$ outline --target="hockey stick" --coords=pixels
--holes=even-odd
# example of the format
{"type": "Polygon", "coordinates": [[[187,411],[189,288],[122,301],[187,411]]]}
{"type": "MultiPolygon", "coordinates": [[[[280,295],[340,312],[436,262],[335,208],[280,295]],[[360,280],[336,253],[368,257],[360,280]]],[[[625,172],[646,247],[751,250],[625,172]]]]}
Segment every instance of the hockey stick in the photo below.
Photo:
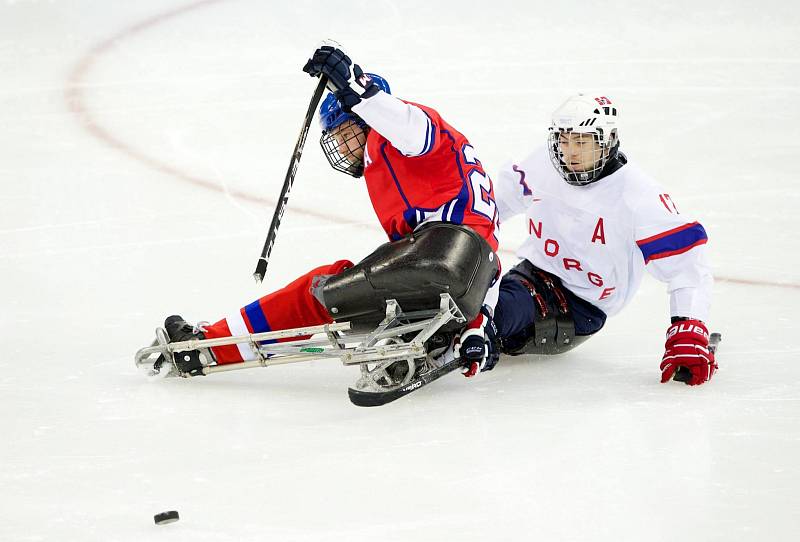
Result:
{"type": "Polygon", "coordinates": [[[327,83],[327,77],[322,75],[309,104],[301,131],[297,140],[288,168],[282,189],[280,194],[263,249],[253,276],[258,283],[263,281],[272,249],[276,238],[279,226],[288,202],[288,198],[296,173],[310,125],[327,83]]]}
{"type": "Polygon", "coordinates": [[[348,394],[351,401],[354,405],[365,407],[381,406],[405,396],[418,389],[459,368],[464,367],[460,358],[456,358],[441,366],[417,377],[413,379],[406,385],[395,389],[383,392],[365,392],[352,388],[348,388],[348,394]]]}

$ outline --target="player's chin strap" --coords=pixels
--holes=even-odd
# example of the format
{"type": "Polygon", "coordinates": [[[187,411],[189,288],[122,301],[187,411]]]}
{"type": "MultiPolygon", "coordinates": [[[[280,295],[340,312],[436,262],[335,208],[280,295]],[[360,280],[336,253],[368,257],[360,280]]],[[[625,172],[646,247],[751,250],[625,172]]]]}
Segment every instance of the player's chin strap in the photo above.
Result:
{"type": "Polygon", "coordinates": [[[627,157],[619,149],[619,143],[618,141],[609,152],[609,158],[598,176],[596,180],[599,180],[612,174],[627,164],[627,157]]]}

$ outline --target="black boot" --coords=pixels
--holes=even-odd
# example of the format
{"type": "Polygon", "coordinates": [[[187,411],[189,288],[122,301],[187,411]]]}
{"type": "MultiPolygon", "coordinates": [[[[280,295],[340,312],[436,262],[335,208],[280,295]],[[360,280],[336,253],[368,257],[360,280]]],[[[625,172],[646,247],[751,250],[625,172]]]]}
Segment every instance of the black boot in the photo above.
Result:
{"type": "MultiPolygon", "coordinates": [[[[186,322],[181,316],[175,315],[166,318],[164,326],[171,343],[177,342],[181,342],[195,339],[200,340],[205,339],[204,333],[199,329],[186,322]]],[[[201,350],[192,350],[174,353],[174,362],[179,372],[183,374],[187,373],[193,376],[203,376],[202,368],[205,366],[200,359],[201,350]]],[[[204,348],[202,352],[206,357],[209,362],[213,362],[214,358],[210,350],[204,348]]],[[[154,366],[158,370],[164,362],[163,356],[161,355],[154,366]]]]}

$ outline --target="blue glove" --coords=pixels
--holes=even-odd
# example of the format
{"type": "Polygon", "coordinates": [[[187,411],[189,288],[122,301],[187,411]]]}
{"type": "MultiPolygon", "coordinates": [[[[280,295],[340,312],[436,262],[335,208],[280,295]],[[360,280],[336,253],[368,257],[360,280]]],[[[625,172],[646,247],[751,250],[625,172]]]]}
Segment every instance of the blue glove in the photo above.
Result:
{"type": "Polygon", "coordinates": [[[380,90],[369,75],[364,73],[358,64],[353,65],[351,60],[338,43],[331,41],[324,41],[315,51],[302,69],[312,77],[328,76],[328,87],[336,96],[344,111],[350,113],[353,106],[357,105],[362,99],[371,97],[380,90]]]}
{"type": "Polygon", "coordinates": [[[499,351],[496,345],[496,338],[497,332],[496,327],[487,307],[485,305],[481,310],[481,314],[463,331],[457,340],[456,355],[461,358],[463,367],[462,372],[466,377],[473,377],[479,372],[492,370],[499,359],[499,351]]]}

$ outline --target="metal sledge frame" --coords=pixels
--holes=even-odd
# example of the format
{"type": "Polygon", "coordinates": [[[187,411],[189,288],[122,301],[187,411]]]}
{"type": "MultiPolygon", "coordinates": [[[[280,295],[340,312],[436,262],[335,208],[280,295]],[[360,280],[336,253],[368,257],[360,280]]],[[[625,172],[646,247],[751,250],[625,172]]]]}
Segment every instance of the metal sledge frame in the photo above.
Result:
{"type": "Polygon", "coordinates": [[[242,362],[205,366],[201,372],[205,375],[230,371],[338,357],[344,365],[362,365],[362,371],[367,363],[390,362],[403,359],[411,361],[426,357],[425,342],[443,326],[452,320],[464,324],[466,320],[450,295],[441,293],[439,309],[405,313],[394,299],[386,301],[386,317],[370,332],[346,333],[351,330],[350,322],[337,323],[231,337],[185,341],[170,343],[164,328],[156,328],[156,339],[151,346],[140,349],[135,356],[136,368],[150,368],[156,375],[158,371],[153,370],[154,356],[163,354],[170,361],[174,353],[235,344],[248,344],[257,359],[242,362]],[[306,336],[313,337],[263,345],[264,341],[306,336]],[[401,338],[412,333],[417,333],[409,342],[401,338]],[[391,344],[380,344],[387,339],[399,341],[391,344]]]}

